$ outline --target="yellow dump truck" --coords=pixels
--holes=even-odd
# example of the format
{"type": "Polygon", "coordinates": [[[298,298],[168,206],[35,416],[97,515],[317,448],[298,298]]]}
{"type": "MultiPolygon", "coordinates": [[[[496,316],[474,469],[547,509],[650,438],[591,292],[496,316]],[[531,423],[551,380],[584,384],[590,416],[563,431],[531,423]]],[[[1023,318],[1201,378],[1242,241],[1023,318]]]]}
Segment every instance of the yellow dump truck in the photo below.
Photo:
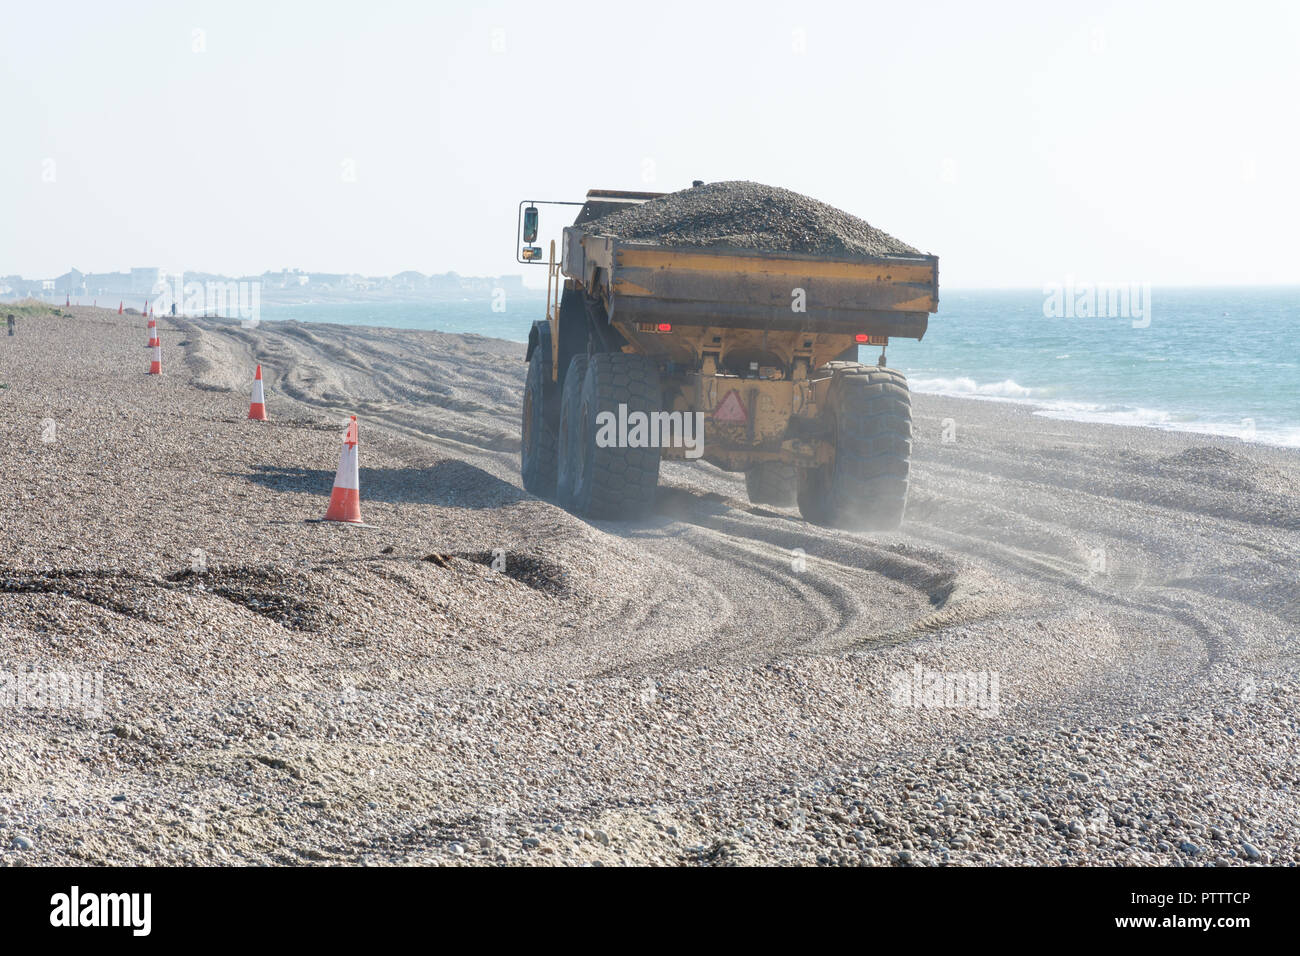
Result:
{"type": "Polygon", "coordinates": [[[744,472],[750,502],[781,507],[796,505],[811,523],[857,529],[893,529],[905,511],[912,434],[910,400],[905,376],[883,364],[890,338],[921,339],[938,304],[936,256],[835,257],[729,248],[670,245],[600,235],[583,227],[622,207],[658,198],[660,193],[591,190],[573,222],[545,254],[536,243],[539,202],[520,203],[519,261],[544,263],[550,268],[546,319],[535,322],[529,334],[521,442],[521,472],[526,489],[583,516],[626,519],[652,507],[662,458],[702,459],[728,471],[744,472]],[[877,366],[855,360],[862,345],[881,349],[877,366]]]}

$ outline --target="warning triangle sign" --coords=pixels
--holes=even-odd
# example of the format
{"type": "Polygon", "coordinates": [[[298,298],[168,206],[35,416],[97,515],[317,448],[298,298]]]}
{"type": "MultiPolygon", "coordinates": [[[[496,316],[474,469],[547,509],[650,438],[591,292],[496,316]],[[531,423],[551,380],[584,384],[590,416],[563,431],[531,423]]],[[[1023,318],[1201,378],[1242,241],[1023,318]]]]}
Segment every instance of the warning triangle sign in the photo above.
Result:
{"type": "Polygon", "coordinates": [[[737,390],[732,389],[724,398],[713,413],[713,419],[718,422],[731,423],[745,423],[748,419],[744,406],[737,390]]]}

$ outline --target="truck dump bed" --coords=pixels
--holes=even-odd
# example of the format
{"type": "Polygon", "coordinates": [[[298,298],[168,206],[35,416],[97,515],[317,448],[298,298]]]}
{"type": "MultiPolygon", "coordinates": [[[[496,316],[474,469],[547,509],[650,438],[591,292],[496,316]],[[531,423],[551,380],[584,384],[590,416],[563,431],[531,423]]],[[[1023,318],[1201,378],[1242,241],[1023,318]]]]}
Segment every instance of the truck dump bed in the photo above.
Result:
{"type": "Polygon", "coordinates": [[[876,337],[921,339],[927,328],[929,314],[938,308],[938,258],[930,255],[900,255],[839,257],[719,247],[682,247],[593,235],[578,224],[564,229],[561,271],[603,300],[610,322],[623,327],[654,323],[784,331],[864,333],[876,337]]]}

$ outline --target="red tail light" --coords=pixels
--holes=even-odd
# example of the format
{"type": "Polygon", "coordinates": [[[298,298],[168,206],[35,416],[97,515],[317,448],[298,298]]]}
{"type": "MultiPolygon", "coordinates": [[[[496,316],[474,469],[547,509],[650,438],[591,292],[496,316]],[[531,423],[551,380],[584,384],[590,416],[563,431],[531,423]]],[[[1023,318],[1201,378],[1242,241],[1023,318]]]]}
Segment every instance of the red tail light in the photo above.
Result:
{"type": "Polygon", "coordinates": [[[673,326],[669,323],[659,323],[657,327],[657,331],[661,333],[666,333],[671,332],[673,326]]]}
{"type": "Polygon", "coordinates": [[[864,344],[869,341],[869,336],[866,334],[857,334],[855,337],[856,342],[864,344]]]}

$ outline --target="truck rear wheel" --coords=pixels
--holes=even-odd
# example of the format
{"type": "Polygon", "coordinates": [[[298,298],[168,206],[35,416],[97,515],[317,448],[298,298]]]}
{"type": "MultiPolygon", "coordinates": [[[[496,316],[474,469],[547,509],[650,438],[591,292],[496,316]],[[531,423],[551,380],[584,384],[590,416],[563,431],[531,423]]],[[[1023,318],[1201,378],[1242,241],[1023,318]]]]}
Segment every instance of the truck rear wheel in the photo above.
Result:
{"type": "Polygon", "coordinates": [[[567,509],[573,509],[578,464],[581,456],[576,447],[581,431],[580,415],[581,409],[581,395],[589,359],[586,353],[572,357],[567,370],[561,395],[560,410],[560,425],[558,439],[558,460],[556,489],[558,504],[567,509]]]}
{"type": "Polygon", "coordinates": [[[539,322],[538,337],[529,360],[524,393],[521,429],[521,475],[524,487],[529,492],[540,497],[549,497],[555,492],[559,414],[559,388],[552,378],[551,340],[549,329],[539,322]]]}
{"type": "Polygon", "coordinates": [[[832,462],[800,472],[797,498],[801,514],[812,523],[855,530],[894,530],[901,524],[908,490],[911,441],[911,405],[905,375],[892,369],[837,362],[829,363],[834,376],[829,388],[825,421],[835,453],[832,462]]]}
{"type": "Polygon", "coordinates": [[[748,498],[751,504],[781,507],[789,507],[795,504],[798,475],[798,470],[793,464],[777,461],[764,461],[745,471],[745,479],[748,498]]]}
{"type": "Polygon", "coordinates": [[[630,426],[627,435],[619,434],[618,422],[629,421],[636,412],[649,414],[661,409],[661,393],[656,366],[644,356],[615,352],[590,355],[579,395],[570,405],[572,418],[565,446],[565,475],[572,482],[566,490],[567,508],[580,516],[599,518],[635,517],[649,510],[655,499],[661,453],[659,447],[629,446],[630,426]],[[610,412],[615,427],[611,434],[607,419],[600,416],[610,412]],[[625,406],[627,419],[620,415],[620,406],[625,406]]]}

